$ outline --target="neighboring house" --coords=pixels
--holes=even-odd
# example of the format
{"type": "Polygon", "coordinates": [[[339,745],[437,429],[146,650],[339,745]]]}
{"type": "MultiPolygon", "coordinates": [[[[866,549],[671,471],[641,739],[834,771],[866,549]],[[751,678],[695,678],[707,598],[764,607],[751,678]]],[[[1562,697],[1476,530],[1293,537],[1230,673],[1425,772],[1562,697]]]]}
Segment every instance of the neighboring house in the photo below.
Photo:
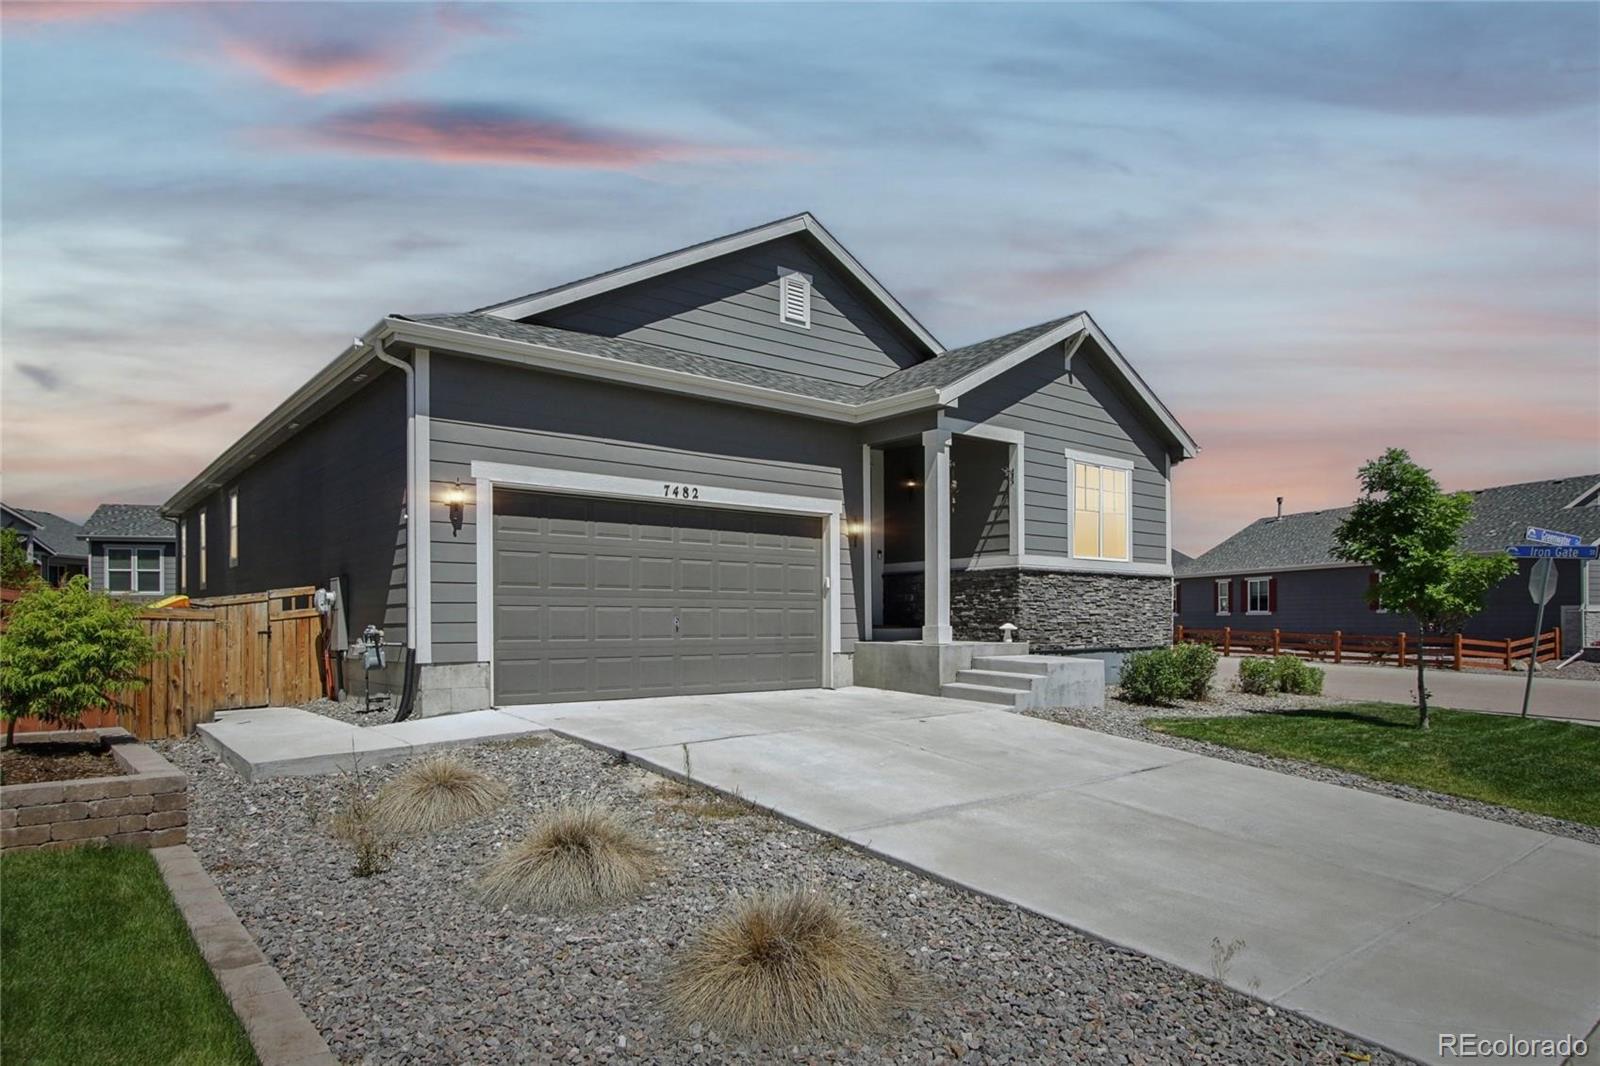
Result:
{"type": "MultiPolygon", "coordinates": [[[[1262,518],[1190,562],[1177,566],[1178,620],[1184,627],[1329,633],[1388,634],[1414,627],[1414,621],[1368,605],[1365,593],[1378,578],[1373,570],[1333,558],[1333,532],[1350,511],[1349,507],[1262,518]]],[[[1468,551],[1491,554],[1523,542],[1528,525],[1577,534],[1587,543],[1600,543],[1600,474],[1593,474],[1474,490],[1472,518],[1462,531],[1462,543],[1468,551]]],[[[1531,562],[1523,561],[1517,574],[1495,587],[1486,598],[1485,609],[1466,623],[1463,634],[1488,639],[1520,638],[1532,635],[1536,610],[1527,589],[1531,562]]],[[[1574,560],[1556,563],[1557,588],[1545,614],[1545,628],[1564,625],[1569,651],[1578,647],[1580,613],[1600,600],[1600,566],[1574,560]]]]}
{"type": "Polygon", "coordinates": [[[82,527],[50,512],[15,507],[0,503],[0,528],[13,528],[18,531],[30,559],[39,567],[42,578],[51,585],[60,585],[74,575],[86,573],[87,565],[86,549],[81,537],[82,527]]]}
{"type": "Polygon", "coordinates": [[[371,623],[411,649],[430,708],[844,684],[857,641],[903,637],[995,640],[1004,621],[1041,649],[1116,649],[1164,644],[1170,639],[1169,474],[1197,445],[1086,312],[948,351],[808,213],[466,313],[387,316],[167,502],[185,540],[182,587],[199,595],[339,581],[352,639],[371,623]]]}
{"type": "Polygon", "coordinates": [[[87,546],[88,570],[91,587],[114,595],[153,600],[174,594],[177,590],[177,536],[174,523],[163,516],[158,505],[111,503],[98,506],[82,527],[82,537],[87,546]]]}

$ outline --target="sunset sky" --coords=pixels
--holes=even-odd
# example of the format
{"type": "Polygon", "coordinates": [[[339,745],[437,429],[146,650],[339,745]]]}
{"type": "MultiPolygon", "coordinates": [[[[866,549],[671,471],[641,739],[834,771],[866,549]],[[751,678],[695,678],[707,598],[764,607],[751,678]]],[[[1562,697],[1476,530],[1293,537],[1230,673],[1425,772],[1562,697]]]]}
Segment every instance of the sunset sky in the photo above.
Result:
{"type": "Polygon", "coordinates": [[[0,12],[3,107],[0,490],[6,502],[82,518],[101,500],[159,502],[385,312],[459,311],[801,210],[811,210],[950,347],[1087,307],[1199,441],[1204,452],[1176,475],[1176,547],[1198,553],[1286,497],[1290,511],[1349,502],[1358,463],[1389,445],[1406,446],[1452,488],[1600,470],[1600,8],[1593,4],[783,6],[7,3],[0,12]]]}

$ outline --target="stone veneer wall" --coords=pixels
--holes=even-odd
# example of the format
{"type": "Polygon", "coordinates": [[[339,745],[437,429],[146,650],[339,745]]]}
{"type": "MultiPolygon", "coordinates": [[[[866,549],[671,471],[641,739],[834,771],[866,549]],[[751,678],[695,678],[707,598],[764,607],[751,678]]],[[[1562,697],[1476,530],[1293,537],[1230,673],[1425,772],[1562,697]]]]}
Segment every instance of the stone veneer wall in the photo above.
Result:
{"type": "Polygon", "coordinates": [[[83,739],[86,732],[96,734],[109,743],[111,755],[124,770],[124,775],[49,782],[0,786],[0,852],[68,848],[86,844],[106,844],[155,849],[187,843],[187,776],[122,728],[104,728],[90,731],[40,733],[18,736],[18,744],[83,739]]]}
{"type": "Polygon", "coordinates": [[[1030,642],[1035,653],[1154,647],[1170,643],[1172,591],[1170,578],[1103,573],[1080,573],[1038,570],[996,569],[952,573],[951,604],[952,629],[956,640],[996,640],[1003,622],[1018,624],[1017,640],[1030,642]]]}

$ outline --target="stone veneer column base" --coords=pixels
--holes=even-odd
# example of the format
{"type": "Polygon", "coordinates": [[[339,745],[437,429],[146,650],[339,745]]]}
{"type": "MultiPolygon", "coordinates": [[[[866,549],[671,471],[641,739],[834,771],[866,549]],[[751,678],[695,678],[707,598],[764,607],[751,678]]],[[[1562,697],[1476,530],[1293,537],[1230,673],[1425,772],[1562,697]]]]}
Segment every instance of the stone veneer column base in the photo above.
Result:
{"type": "Polygon", "coordinates": [[[491,668],[489,663],[426,664],[419,668],[413,713],[415,717],[427,717],[485,709],[491,707],[491,668]]]}
{"type": "Polygon", "coordinates": [[[1030,643],[1034,653],[1049,654],[1093,650],[1147,648],[1171,643],[1171,578],[1119,574],[1012,569],[959,571],[952,576],[952,620],[957,640],[994,640],[1001,634],[1000,626],[1008,621],[1019,626],[1016,639],[1030,643]]]}

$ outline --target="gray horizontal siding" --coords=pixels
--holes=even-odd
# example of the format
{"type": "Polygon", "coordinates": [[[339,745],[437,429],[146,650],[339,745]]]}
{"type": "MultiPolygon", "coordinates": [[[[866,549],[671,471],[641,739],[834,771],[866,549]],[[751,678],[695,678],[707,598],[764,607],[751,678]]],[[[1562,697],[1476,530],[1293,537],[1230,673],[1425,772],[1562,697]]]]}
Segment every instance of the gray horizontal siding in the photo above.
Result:
{"type": "MultiPolygon", "coordinates": [[[[1238,601],[1241,580],[1247,577],[1276,576],[1278,581],[1278,610],[1271,615],[1247,615],[1237,603],[1231,616],[1219,616],[1213,611],[1212,589],[1215,578],[1187,578],[1180,581],[1178,621],[1193,628],[1230,628],[1249,631],[1328,632],[1337,631],[1354,634],[1392,634],[1404,631],[1415,633],[1415,621],[1405,614],[1370,611],[1365,602],[1370,570],[1362,566],[1279,572],[1257,571],[1229,576],[1238,601]]],[[[1465,635],[1487,639],[1521,638],[1532,635],[1536,611],[1528,592],[1529,563],[1523,562],[1518,573],[1497,585],[1486,597],[1484,610],[1469,620],[1463,630],[1465,635]]],[[[1544,625],[1547,630],[1560,623],[1561,607],[1579,604],[1580,576],[1576,562],[1559,562],[1556,594],[1546,609],[1544,625]]]]}
{"type": "Polygon", "coordinates": [[[825,266],[802,237],[790,237],[731,254],[537,316],[532,321],[595,334],[625,337],[679,350],[843,384],[861,385],[919,360],[917,350],[887,319],[869,309],[852,284],[825,266]],[[813,278],[812,323],[809,329],[778,321],[778,271],[780,267],[808,274],[813,278]]]}
{"type": "Polygon", "coordinates": [[[1128,460],[1133,463],[1130,506],[1132,561],[1165,565],[1168,560],[1166,501],[1165,449],[1156,436],[1108,381],[1103,355],[1088,341],[1075,357],[1073,373],[1064,372],[1064,348],[1055,346],[961,398],[955,413],[959,418],[1025,432],[1026,552],[1063,557],[1070,554],[1068,536],[1070,470],[1066,449],[1128,460]]]}
{"type": "MultiPolygon", "coordinates": [[[[435,353],[432,362],[430,418],[430,470],[436,502],[458,480],[470,487],[473,460],[843,500],[848,514],[859,515],[860,447],[852,430],[800,419],[435,353]]],[[[476,507],[466,506],[463,530],[454,534],[444,505],[435,502],[431,516],[434,661],[444,663],[476,661],[476,507]]],[[[841,552],[843,643],[848,649],[858,633],[854,543],[841,552]]]]}

